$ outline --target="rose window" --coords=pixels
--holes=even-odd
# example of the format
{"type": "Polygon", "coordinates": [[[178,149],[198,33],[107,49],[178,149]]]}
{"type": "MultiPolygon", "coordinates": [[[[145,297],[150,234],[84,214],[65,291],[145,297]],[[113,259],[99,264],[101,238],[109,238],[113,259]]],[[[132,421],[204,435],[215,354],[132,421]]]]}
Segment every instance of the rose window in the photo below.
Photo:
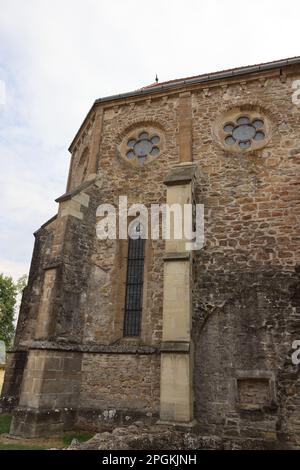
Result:
{"type": "Polygon", "coordinates": [[[254,143],[259,143],[265,139],[265,125],[263,120],[258,118],[251,119],[246,116],[241,116],[233,122],[229,122],[225,124],[223,128],[225,135],[224,141],[226,146],[237,146],[241,149],[249,149],[254,143]]]}
{"type": "Polygon", "coordinates": [[[139,134],[137,138],[133,137],[127,141],[127,149],[126,156],[129,160],[133,159],[139,163],[139,164],[143,165],[149,157],[155,157],[159,155],[160,151],[159,145],[160,141],[160,137],[156,134],[152,135],[144,131],[139,134]]]}

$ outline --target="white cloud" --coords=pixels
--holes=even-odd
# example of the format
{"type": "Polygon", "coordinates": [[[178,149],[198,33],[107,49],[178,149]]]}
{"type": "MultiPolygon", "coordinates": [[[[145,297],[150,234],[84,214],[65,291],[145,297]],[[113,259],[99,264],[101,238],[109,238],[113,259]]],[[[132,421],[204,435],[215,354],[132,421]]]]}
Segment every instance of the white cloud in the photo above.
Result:
{"type": "Polygon", "coordinates": [[[15,281],[19,279],[22,275],[27,274],[28,274],[28,263],[15,262],[0,258],[0,272],[7,276],[11,276],[15,281]]]}
{"type": "Polygon", "coordinates": [[[220,0],[189,0],[185,2],[177,0],[125,0],[0,0],[0,80],[5,81],[6,97],[5,105],[0,105],[0,156],[1,162],[0,185],[1,217],[0,256],[8,263],[29,263],[32,247],[32,232],[57,210],[53,199],[63,193],[67,176],[68,156],[67,148],[95,98],[138,88],[153,82],[157,72],[160,81],[297,55],[299,51],[298,28],[300,5],[293,0],[287,0],[283,3],[270,0],[253,0],[249,3],[234,0],[227,2],[220,0]]]}

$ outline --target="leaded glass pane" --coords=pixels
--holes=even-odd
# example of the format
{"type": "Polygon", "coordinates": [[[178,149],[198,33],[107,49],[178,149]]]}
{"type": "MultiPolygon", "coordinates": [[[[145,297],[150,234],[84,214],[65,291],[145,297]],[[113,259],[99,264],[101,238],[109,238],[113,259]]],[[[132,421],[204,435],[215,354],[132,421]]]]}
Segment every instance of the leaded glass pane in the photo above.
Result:
{"type": "Polygon", "coordinates": [[[234,129],[233,132],[233,136],[236,140],[241,141],[246,141],[253,138],[255,135],[256,131],[254,127],[250,125],[240,125],[234,129]]]}
{"type": "Polygon", "coordinates": [[[240,142],[239,143],[239,147],[242,149],[246,149],[250,147],[251,146],[251,142],[249,141],[242,141],[240,142]]]}
{"type": "Polygon", "coordinates": [[[240,125],[245,124],[249,124],[250,122],[249,118],[245,116],[241,116],[243,117],[238,118],[236,122],[238,122],[236,123],[240,125]]]}
{"type": "Polygon", "coordinates": [[[143,165],[145,162],[147,157],[145,156],[140,156],[142,157],[137,157],[139,158],[139,162],[143,165]]]}
{"type": "Polygon", "coordinates": [[[225,138],[225,142],[227,145],[231,145],[235,144],[236,141],[235,140],[232,136],[229,136],[225,138]]]}
{"type": "Polygon", "coordinates": [[[265,136],[265,134],[263,132],[259,131],[258,131],[255,136],[254,139],[256,141],[260,141],[264,140],[265,136]]]}
{"type": "Polygon", "coordinates": [[[129,139],[128,144],[127,142],[128,147],[133,147],[135,145],[136,141],[136,139],[129,139]]]}
{"type": "Polygon", "coordinates": [[[233,131],[234,127],[234,125],[229,123],[227,124],[223,127],[223,128],[226,133],[231,133],[233,131]]]}
{"type": "Polygon", "coordinates": [[[264,126],[264,122],[262,120],[258,119],[257,119],[253,121],[252,125],[257,129],[259,129],[263,127],[264,126]]]}
{"type": "Polygon", "coordinates": [[[147,132],[143,132],[139,134],[139,139],[148,139],[149,137],[148,133],[147,132]]]}
{"type": "Polygon", "coordinates": [[[145,131],[139,133],[139,135],[137,139],[132,136],[132,137],[128,139],[127,144],[128,150],[126,154],[127,158],[130,159],[136,157],[140,164],[144,164],[148,155],[155,156],[159,155],[160,151],[159,145],[160,139],[159,135],[155,134],[150,138],[149,133],[145,131]]]}
{"type": "Polygon", "coordinates": [[[135,155],[134,151],[131,150],[126,153],[127,158],[130,158],[128,159],[135,157],[135,155]]]}
{"type": "Polygon", "coordinates": [[[159,148],[157,147],[153,147],[150,153],[152,156],[157,156],[159,153],[159,148]]]}
{"type": "Polygon", "coordinates": [[[160,140],[159,136],[155,135],[157,136],[153,136],[151,139],[151,141],[153,144],[157,144],[160,140]]]}
{"type": "Polygon", "coordinates": [[[137,142],[134,147],[135,154],[138,156],[147,156],[150,152],[152,148],[152,143],[148,140],[144,139],[137,142]]]}

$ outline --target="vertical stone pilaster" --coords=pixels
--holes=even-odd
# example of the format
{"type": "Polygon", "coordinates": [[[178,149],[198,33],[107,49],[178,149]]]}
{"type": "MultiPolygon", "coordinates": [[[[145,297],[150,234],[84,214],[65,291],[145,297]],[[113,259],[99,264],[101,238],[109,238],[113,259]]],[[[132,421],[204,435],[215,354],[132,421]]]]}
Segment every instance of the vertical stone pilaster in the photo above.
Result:
{"type": "Polygon", "coordinates": [[[192,157],[192,115],[191,92],[185,92],[179,94],[179,140],[180,162],[190,162],[193,160],[192,157]]]}
{"type": "Polygon", "coordinates": [[[163,341],[189,342],[191,337],[191,272],[190,253],[186,252],[168,253],[164,256],[164,286],[163,309],[163,341]]]}
{"type": "MultiPolygon", "coordinates": [[[[163,322],[163,339],[161,351],[161,383],[160,406],[160,421],[186,424],[190,424],[193,420],[193,349],[191,336],[192,322],[192,252],[187,251],[184,230],[180,239],[175,238],[174,226],[177,215],[170,219],[170,239],[166,241],[166,252],[164,258],[163,322]]],[[[173,168],[165,181],[167,188],[167,205],[178,204],[183,209],[184,204],[192,204],[193,180],[195,172],[195,164],[180,164],[173,168]]]]}

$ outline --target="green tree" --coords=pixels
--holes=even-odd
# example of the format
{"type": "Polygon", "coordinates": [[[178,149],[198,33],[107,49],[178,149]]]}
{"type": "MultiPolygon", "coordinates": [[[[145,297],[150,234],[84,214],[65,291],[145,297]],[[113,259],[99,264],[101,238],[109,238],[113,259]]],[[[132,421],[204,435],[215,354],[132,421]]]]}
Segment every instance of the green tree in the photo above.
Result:
{"type": "Polygon", "coordinates": [[[28,276],[24,275],[17,281],[15,283],[11,277],[0,274],[0,340],[4,341],[7,349],[12,345],[15,332],[15,308],[17,299],[17,295],[21,292],[26,285],[28,276]]]}
{"type": "Polygon", "coordinates": [[[16,283],[17,291],[18,293],[22,293],[23,289],[26,287],[28,280],[28,276],[25,274],[18,279],[16,283]]]}

